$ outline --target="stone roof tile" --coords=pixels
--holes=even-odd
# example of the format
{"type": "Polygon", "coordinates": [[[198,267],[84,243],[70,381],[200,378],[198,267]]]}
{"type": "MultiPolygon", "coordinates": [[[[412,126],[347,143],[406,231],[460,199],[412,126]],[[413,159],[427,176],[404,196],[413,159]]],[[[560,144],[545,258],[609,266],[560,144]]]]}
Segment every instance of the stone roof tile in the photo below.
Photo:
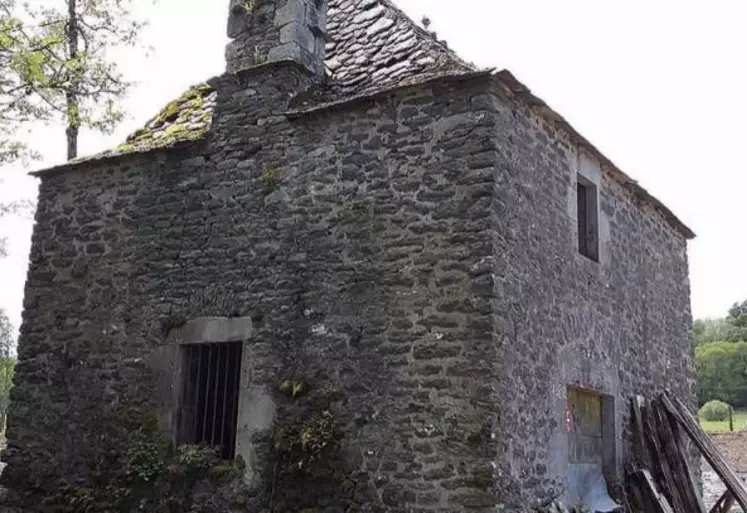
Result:
{"type": "Polygon", "coordinates": [[[85,157],[75,160],[80,161],[104,158],[133,153],[141,153],[160,148],[167,148],[172,146],[176,143],[200,139],[207,133],[211,126],[217,94],[208,84],[200,84],[192,87],[178,98],[167,105],[141,128],[129,135],[124,143],[112,149],[91,157],[85,157]]]}
{"type": "Polygon", "coordinates": [[[375,90],[396,86],[403,78],[417,76],[425,77],[462,70],[466,72],[473,70],[472,66],[466,63],[428,32],[418,26],[388,0],[329,0],[328,27],[330,41],[326,56],[331,96],[359,95],[367,90],[375,90]]]}
{"type": "MultiPolygon", "coordinates": [[[[320,103],[340,100],[390,88],[419,77],[425,79],[437,76],[472,71],[471,67],[431,34],[419,27],[388,0],[329,0],[328,15],[328,41],[325,61],[327,77],[325,88],[313,97],[320,103]]],[[[178,143],[202,138],[210,128],[216,94],[206,83],[193,87],[176,100],[170,103],[143,127],[130,135],[124,143],[113,149],[91,157],[77,159],[82,161],[166,148],[178,143]]]]}

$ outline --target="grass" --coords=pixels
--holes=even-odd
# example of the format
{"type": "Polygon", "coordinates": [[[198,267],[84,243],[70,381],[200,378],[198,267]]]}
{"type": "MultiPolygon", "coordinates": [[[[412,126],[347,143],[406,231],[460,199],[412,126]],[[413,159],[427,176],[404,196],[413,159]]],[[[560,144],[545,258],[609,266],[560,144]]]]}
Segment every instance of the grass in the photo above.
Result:
{"type": "MultiPolygon", "coordinates": [[[[729,432],[729,423],[728,419],[723,421],[707,421],[701,417],[699,418],[700,426],[707,432],[729,432]]],[[[734,431],[742,431],[747,425],[747,410],[736,410],[733,414],[733,423],[734,431]]]]}

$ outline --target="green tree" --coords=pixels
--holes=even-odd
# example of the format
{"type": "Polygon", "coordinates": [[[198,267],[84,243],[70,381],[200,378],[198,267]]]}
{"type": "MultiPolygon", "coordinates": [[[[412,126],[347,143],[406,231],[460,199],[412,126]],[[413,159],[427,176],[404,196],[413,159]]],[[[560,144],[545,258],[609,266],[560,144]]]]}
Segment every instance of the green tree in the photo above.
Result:
{"type": "Polygon", "coordinates": [[[14,356],[14,351],[13,328],[7,316],[4,311],[0,310],[0,430],[4,430],[6,414],[9,403],[9,397],[14,371],[16,360],[14,356]]]}
{"type": "Polygon", "coordinates": [[[696,348],[704,343],[730,340],[732,328],[725,318],[718,319],[699,319],[694,321],[693,326],[693,342],[696,348]]]}
{"type": "Polygon", "coordinates": [[[4,311],[0,309],[0,358],[10,356],[13,351],[13,327],[4,311]]]}
{"type": "Polygon", "coordinates": [[[111,55],[114,49],[137,46],[145,23],[133,14],[133,0],[54,0],[36,8],[30,1],[19,5],[13,0],[0,0],[0,127],[0,163],[14,160],[24,153],[24,143],[14,136],[20,126],[31,121],[61,122],[66,125],[67,159],[77,158],[80,128],[87,127],[107,133],[124,117],[119,103],[131,84],[125,80],[111,55]]]}
{"type": "Polygon", "coordinates": [[[708,342],[698,347],[695,352],[697,377],[697,392],[700,405],[712,400],[720,400],[738,407],[747,407],[747,342],[725,342],[708,342]]]}
{"type": "Polygon", "coordinates": [[[740,303],[735,303],[729,310],[726,321],[731,328],[731,332],[726,340],[736,341],[739,340],[747,340],[747,301],[743,301],[740,303]]]}

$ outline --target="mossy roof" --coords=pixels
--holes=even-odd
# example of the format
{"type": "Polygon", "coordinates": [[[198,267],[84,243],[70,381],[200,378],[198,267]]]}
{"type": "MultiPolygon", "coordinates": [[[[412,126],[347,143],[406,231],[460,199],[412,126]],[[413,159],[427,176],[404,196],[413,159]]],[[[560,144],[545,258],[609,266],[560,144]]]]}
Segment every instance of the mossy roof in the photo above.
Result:
{"type": "MultiPolygon", "coordinates": [[[[420,78],[425,79],[462,72],[473,72],[473,67],[461,59],[433,34],[419,27],[389,0],[328,0],[328,42],[326,50],[326,67],[327,77],[325,89],[317,98],[320,103],[341,100],[394,87],[420,78]]],[[[125,142],[112,149],[91,157],[83,157],[80,161],[98,159],[171,147],[177,143],[200,139],[207,133],[211,125],[216,93],[208,84],[201,84],[191,88],[164,108],[142,128],[130,135],[125,142]]]]}
{"type": "Polygon", "coordinates": [[[156,149],[170,147],[177,143],[200,139],[207,133],[211,125],[217,94],[208,84],[200,84],[192,87],[175,100],[166,105],[161,111],[141,128],[129,135],[124,142],[116,147],[94,156],[93,158],[102,158],[132,153],[142,153],[156,149]]]}
{"type": "MultiPolygon", "coordinates": [[[[433,34],[418,26],[389,0],[328,0],[328,41],[325,60],[327,76],[325,88],[315,99],[321,104],[335,103],[404,85],[443,77],[475,74],[474,66],[464,61],[433,34]]],[[[206,135],[211,126],[217,93],[208,85],[203,83],[192,87],[181,96],[167,105],[142,128],[130,135],[125,142],[109,151],[79,160],[85,161],[136,153],[142,153],[200,139],[206,135]]],[[[662,213],[667,220],[688,238],[694,237],[694,233],[664,205],[616,167],[575,131],[563,118],[535,96],[506,70],[495,75],[497,79],[532,106],[538,107],[541,115],[577,136],[578,142],[609,165],[623,182],[662,213]]]]}

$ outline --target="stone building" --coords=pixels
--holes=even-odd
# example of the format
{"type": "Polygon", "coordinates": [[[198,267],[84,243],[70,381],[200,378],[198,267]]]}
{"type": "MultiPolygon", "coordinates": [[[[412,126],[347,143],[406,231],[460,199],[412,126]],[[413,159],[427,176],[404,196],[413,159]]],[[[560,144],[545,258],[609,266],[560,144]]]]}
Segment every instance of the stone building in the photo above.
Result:
{"type": "Polygon", "coordinates": [[[226,73],[188,91],[113,151],[36,173],[41,181],[8,429],[3,478],[10,506],[32,511],[242,511],[351,513],[361,511],[522,511],[557,497],[572,500],[579,468],[598,469],[614,493],[629,451],[628,404],[633,396],[668,389],[694,403],[686,243],[693,233],[508,72],[478,71],[383,0],[237,0],[230,7],[226,73]],[[218,447],[212,458],[199,444],[218,447]]]}

